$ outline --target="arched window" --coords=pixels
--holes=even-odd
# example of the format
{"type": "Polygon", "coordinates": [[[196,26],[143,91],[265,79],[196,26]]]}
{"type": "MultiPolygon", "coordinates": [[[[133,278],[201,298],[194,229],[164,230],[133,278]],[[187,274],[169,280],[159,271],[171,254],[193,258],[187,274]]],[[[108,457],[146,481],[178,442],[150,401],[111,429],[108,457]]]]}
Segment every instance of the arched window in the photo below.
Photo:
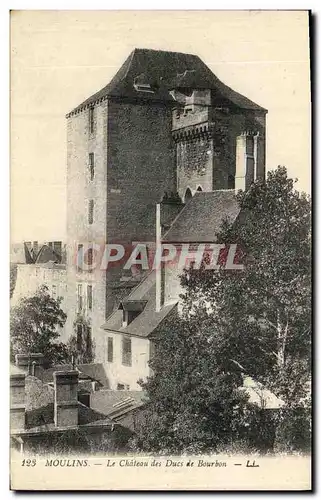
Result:
{"type": "Polygon", "coordinates": [[[184,202],[187,203],[192,197],[192,193],[189,187],[188,189],[187,187],[184,198],[184,202]]]}

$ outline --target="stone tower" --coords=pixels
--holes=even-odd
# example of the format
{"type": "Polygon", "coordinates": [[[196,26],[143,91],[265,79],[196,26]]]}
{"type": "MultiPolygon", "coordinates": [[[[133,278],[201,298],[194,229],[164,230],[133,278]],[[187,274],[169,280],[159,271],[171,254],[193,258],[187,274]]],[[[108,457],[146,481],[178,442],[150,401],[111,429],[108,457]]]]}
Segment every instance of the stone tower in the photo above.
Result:
{"type": "Polygon", "coordinates": [[[103,271],[98,267],[91,272],[78,268],[76,256],[87,245],[95,244],[102,247],[107,243],[121,243],[128,248],[135,242],[155,242],[155,207],[165,193],[178,192],[184,201],[198,190],[208,191],[246,186],[256,177],[264,177],[265,110],[245,97],[232,90],[220,81],[199,57],[190,54],[142,49],[134,49],[109,84],[73,109],[67,116],[67,316],[66,334],[76,331],[73,323],[77,323],[77,336],[81,337],[82,329],[77,322],[79,318],[84,318],[89,326],[86,330],[94,338],[96,360],[105,362],[107,354],[107,340],[101,327],[118,302],[120,297],[129,291],[120,265],[103,271]]]}
{"type": "Polygon", "coordinates": [[[177,176],[177,190],[182,199],[186,201],[197,191],[210,191],[224,189],[248,189],[252,182],[259,178],[263,179],[265,175],[265,110],[255,105],[249,106],[240,105],[235,98],[232,90],[230,100],[221,93],[210,88],[200,88],[204,83],[200,82],[197,73],[193,70],[178,76],[175,88],[171,91],[175,104],[172,114],[172,134],[175,145],[175,153],[177,176]]]}

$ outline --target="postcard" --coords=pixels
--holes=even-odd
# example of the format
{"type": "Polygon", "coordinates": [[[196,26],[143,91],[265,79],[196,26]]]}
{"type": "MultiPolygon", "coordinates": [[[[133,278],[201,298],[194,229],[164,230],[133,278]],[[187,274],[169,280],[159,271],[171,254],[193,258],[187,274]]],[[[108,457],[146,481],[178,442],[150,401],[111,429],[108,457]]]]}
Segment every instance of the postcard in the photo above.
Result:
{"type": "Polygon", "coordinates": [[[12,11],[11,16],[11,235],[10,258],[10,431],[11,489],[16,490],[98,490],[311,491],[311,186],[311,89],[309,11],[183,11],[12,11]]]}

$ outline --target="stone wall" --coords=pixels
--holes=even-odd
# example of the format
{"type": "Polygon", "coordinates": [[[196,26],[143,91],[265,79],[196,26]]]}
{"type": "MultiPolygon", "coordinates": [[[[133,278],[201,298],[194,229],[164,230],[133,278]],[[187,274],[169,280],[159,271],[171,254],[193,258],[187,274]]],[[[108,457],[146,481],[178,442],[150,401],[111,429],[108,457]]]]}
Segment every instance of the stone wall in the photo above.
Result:
{"type": "Polygon", "coordinates": [[[132,103],[109,101],[108,108],[108,190],[107,233],[109,241],[155,241],[155,204],[159,202],[165,191],[175,191],[176,185],[174,154],[174,147],[171,136],[171,110],[163,104],[132,103]]]}
{"type": "Polygon", "coordinates": [[[107,182],[107,101],[94,106],[94,129],[91,133],[89,119],[89,110],[87,109],[75,115],[71,115],[67,120],[67,277],[68,295],[67,299],[68,311],[66,329],[69,335],[73,334],[73,324],[77,316],[77,305],[78,285],[82,285],[83,301],[84,309],[83,314],[89,322],[92,330],[92,335],[98,353],[101,347],[99,340],[100,326],[105,321],[106,274],[98,268],[95,272],[80,271],[77,267],[77,256],[78,244],[96,243],[104,247],[106,240],[107,182]],[[91,312],[87,306],[87,285],[93,285],[93,307],[91,312]],[[94,200],[93,217],[93,223],[89,224],[88,218],[89,200],[94,200]],[[89,154],[94,152],[94,175],[91,176],[89,154]]]}

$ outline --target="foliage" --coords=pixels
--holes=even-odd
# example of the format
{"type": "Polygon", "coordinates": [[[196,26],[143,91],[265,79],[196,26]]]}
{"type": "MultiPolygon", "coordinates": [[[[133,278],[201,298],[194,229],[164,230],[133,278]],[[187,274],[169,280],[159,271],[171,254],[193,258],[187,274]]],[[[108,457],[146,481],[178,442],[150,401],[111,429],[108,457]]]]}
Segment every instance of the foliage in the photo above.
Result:
{"type": "Polygon", "coordinates": [[[41,353],[44,355],[45,361],[48,365],[62,363],[66,361],[68,357],[68,353],[65,344],[58,341],[60,335],[58,329],[64,326],[66,319],[66,315],[60,306],[62,299],[60,298],[55,299],[51,297],[46,286],[41,286],[33,296],[22,298],[16,306],[12,308],[10,318],[10,330],[11,358],[13,361],[16,354],[41,353]]]}
{"type": "Polygon", "coordinates": [[[219,236],[220,241],[227,243],[236,243],[242,250],[244,270],[228,271],[223,266],[217,271],[191,269],[183,275],[185,314],[200,314],[200,309],[206,311],[211,310],[210,317],[214,325],[224,333],[225,349],[230,356],[244,367],[246,372],[267,385],[290,406],[296,405],[305,394],[310,374],[311,344],[311,294],[310,201],[307,195],[295,191],[293,179],[288,179],[285,167],[279,167],[275,172],[268,172],[267,183],[255,183],[248,193],[240,192],[237,196],[241,211],[239,219],[236,224],[225,223],[219,236]]]}
{"type": "Polygon", "coordinates": [[[15,288],[17,276],[17,264],[14,264],[10,263],[10,299],[12,296],[15,288]]]}
{"type": "Polygon", "coordinates": [[[73,324],[74,334],[68,339],[67,347],[69,354],[70,360],[73,356],[74,361],[78,364],[87,363],[93,363],[95,356],[95,345],[91,333],[90,321],[79,314],[73,324]]]}
{"type": "Polygon", "coordinates": [[[162,326],[157,343],[156,354],[150,362],[154,375],[141,385],[148,393],[149,401],[145,421],[138,431],[135,445],[140,450],[167,453],[200,453],[210,450],[215,450],[221,444],[242,438],[246,430],[246,395],[237,390],[243,381],[238,374],[230,372],[219,354],[218,344],[221,340],[209,324],[200,329],[197,320],[186,321],[176,316],[162,326]]]}
{"type": "MultiPolygon", "coordinates": [[[[244,270],[226,270],[221,259],[219,269],[206,269],[207,260],[198,270],[192,267],[184,272],[181,280],[183,288],[181,316],[162,324],[156,342],[155,354],[151,362],[153,374],[143,386],[149,399],[148,414],[138,433],[135,445],[139,449],[172,452],[192,452],[213,451],[229,446],[234,442],[251,441],[250,432],[264,432],[267,423],[262,420],[262,413],[246,404],[246,399],[238,388],[242,383],[242,374],[248,374],[264,384],[286,403],[283,414],[298,407],[305,396],[310,375],[311,323],[310,300],[310,273],[311,261],[310,238],[310,198],[294,190],[294,181],[288,178],[284,166],[268,173],[266,183],[256,182],[247,193],[239,192],[237,197],[241,212],[236,222],[224,221],[217,241],[227,244],[236,243],[241,250],[239,257],[244,264],[244,270]]],[[[287,420],[266,411],[264,419],[269,417],[271,425],[282,424],[287,420]]],[[[270,448],[267,438],[264,449],[270,448]]]]}

